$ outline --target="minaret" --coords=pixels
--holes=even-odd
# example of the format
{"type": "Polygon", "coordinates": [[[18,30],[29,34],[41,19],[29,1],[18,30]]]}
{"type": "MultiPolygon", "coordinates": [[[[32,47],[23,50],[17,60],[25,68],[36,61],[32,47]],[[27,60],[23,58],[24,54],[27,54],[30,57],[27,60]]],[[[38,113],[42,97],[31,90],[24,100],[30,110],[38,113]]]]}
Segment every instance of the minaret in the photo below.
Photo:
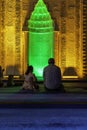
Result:
{"type": "Polygon", "coordinates": [[[48,60],[50,57],[54,57],[54,33],[53,22],[50,15],[44,2],[42,1],[44,0],[38,0],[38,1],[35,6],[34,10],[31,14],[30,19],[28,21],[29,37],[28,54],[28,65],[33,65],[34,69],[34,72],[38,79],[42,79],[43,68],[48,64],[48,60]]]}

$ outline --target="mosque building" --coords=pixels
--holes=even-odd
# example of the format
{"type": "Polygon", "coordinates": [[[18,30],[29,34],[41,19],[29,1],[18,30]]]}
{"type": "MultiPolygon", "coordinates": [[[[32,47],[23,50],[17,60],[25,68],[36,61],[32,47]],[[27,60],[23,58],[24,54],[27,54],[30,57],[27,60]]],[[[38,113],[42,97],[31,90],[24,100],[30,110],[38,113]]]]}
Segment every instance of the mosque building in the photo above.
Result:
{"type": "MultiPolygon", "coordinates": [[[[54,54],[51,53],[47,54],[48,58],[50,56],[55,58],[55,64],[61,68],[62,74],[62,78],[65,79],[87,79],[87,0],[1,0],[0,3],[0,65],[5,69],[4,73],[4,77],[11,74],[15,76],[20,76],[24,74],[27,66],[27,65],[33,61],[29,59],[31,55],[29,51],[31,51],[29,47],[30,47],[31,40],[29,40],[29,36],[31,35],[30,30],[30,22],[32,14],[34,11],[38,2],[42,3],[38,6],[41,6],[41,14],[39,11],[39,15],[47,13],[49,15],[44,17],[40,24],[42,27],[42,23],[43,21],[43,27],[47,25],[47,21],[48,21],[48,25],[53,31],[54,35],[54,39],[53,46],[52,48],[52,41],[50,40],[53,37],[52,32],[50,35],[50,39],[49,38],[48,39],[44,41],[47,41],[49,45],[49,52],[51,48],[53,53],[54,54]],[[46,10],[42,9],[44,5],[46,10]],[[44,11],[48,11],[46,12],[44,13],[44,11]],[[48,20],[48,16],[49,17],[49,21],[48,20]],[[44,22],[45,19],[45,24],[44,22]]],[[[42,58],[44,58],[46,54],[42,53],[42,58]]],[[[34,21],[34,25],[39,24],[34,21]]],[[[38,8],[37,10],[37,17],[38,15],[38,8]]],[[[43,40],[45,36],[46,35],[43,35],[43,40]]],[[[39,53],[39,50],[37,50],[37,53],[39,53]]],[[[41,19],[41,16],[38,18],[41,19]]],[[[44,62],[43,65],[45,65],[44,62]]]]}

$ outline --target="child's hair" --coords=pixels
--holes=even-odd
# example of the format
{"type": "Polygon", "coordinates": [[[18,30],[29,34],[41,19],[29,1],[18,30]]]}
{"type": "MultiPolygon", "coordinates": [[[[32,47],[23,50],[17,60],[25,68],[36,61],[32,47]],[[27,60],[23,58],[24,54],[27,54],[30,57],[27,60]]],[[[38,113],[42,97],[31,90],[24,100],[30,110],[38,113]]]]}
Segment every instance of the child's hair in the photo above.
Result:
{"type": "Polygon", "coordinates": [[[33,72],[33,66],[28,66],[27,69],[28,70],[24,73],[27,75],[31,72],[33,72]]]}

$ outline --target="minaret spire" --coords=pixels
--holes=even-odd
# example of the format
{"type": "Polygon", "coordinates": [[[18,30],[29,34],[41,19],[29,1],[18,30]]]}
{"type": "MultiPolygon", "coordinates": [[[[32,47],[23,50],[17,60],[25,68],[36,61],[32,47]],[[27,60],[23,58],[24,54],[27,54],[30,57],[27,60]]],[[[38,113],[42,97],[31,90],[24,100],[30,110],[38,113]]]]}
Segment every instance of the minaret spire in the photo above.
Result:
{"type": "Polygon", "coordinates": [[[31,15],[28,26],[29,30],[31,30],[33,28],[37,30],[38,31],[40,31],[40,28],[44,28],[42,30],[43,33],[43,31],[47,31],[48,28],[48,31],[53,30],[53,22],[50,15],[44,2],[42,1],[44,0],[38,0],[38,1],[34,9],[34,10],[31,15]]]}
{"type": "Polygon", "coordinates": [[[37,77],[42,77],[42,74],[43,68],[46,64],[47,65],[48,58],[53,57],[53,38],[54,40],[53,35],[54,30],[53,25],[53,19],[52,21],[51,16],[47,9],[47,8],[43,0],[38,0],[38,1],[35,6],[33,12],[32,12],[29,20],[28,21],[29,37],[28,59],[28,64],[30,64],[34,66],[34,71],[37,77]]]}

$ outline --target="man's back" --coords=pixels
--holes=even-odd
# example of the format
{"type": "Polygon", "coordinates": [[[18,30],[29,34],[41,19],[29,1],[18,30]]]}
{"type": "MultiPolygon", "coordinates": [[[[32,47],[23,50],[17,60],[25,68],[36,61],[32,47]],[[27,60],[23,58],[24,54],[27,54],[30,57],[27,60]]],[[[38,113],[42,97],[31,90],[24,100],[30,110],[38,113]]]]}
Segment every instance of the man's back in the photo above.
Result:
{"type": "Polygon", "coordinates": [[[60,68],[53,64],[50,64],[46,67],[45,67],[43,72],[44,82],[45,87],[49,89],[56,89],[60,86],[61,82],[61,72],[60,68]]]}

